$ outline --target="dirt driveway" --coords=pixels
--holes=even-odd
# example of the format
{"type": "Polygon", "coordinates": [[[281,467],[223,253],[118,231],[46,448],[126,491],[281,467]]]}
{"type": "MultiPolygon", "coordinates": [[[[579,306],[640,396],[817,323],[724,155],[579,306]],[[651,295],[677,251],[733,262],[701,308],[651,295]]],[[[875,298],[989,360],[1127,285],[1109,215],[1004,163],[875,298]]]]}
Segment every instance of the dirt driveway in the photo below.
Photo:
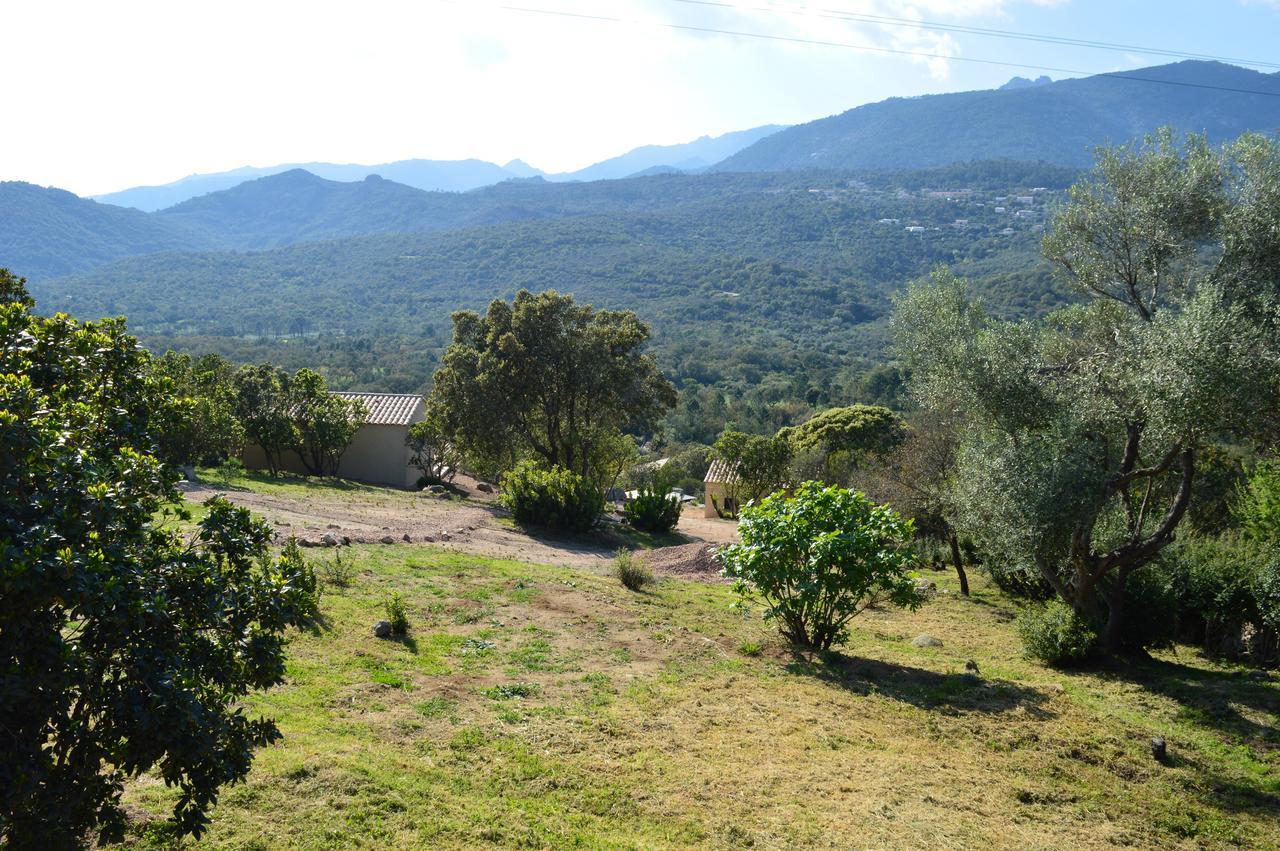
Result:
{"type": "MultiPolygon", "coordinates": [[[[491,495],[476,491],[474,481],[456,482],[459,493],[446,496],[359,486],[316,486],[299,495],[296,488],[278,494],[241,489],[223,489],[209,483],[189,483],[183,488],[189,501],[198,503],[219,494],[261,516],[273,525],[280,539],[295,536],[302,540],[320,542],[327,535],[361,544],[381,545],[387,537],[396,542],[429,543],[462,552],[538,563],[592,565],[608,561],[625,541],[606,524],[603,532],[581,537],[533,536],[516,527],[491,495]]],[[[724,543],[736,540],[736,523],[701,517],[701,510],[689,506],[676,530],[686,543],[724,543]]]]}

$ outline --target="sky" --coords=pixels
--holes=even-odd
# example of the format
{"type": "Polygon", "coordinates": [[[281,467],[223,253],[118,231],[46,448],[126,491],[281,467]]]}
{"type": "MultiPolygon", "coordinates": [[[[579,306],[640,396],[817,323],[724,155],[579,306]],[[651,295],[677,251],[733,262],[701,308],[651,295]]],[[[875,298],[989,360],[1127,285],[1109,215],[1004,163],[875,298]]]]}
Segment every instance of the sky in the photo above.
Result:
{"type": "Polygon", "coordinates": [[[7,34],[0,97],[7,125],[0,135],[0,180],[22,180],[90,195],[244,166],[313,161],[379,163],[409,158],[523,160],[548,172],[573,170],[644,144],[670,144],[771,123],[801,123],[884,98],[996,87],[1015,75],[1063,77],[1163,64],[1176,59],[1132,50],[1085,48],[906,25],[910,22],[1012,31],[1251,60],[1280,62],[1280,0],[591,0],[220,0],[216,3],[191,0],[44,0],[0,3],[0,32],[7,34]]]}

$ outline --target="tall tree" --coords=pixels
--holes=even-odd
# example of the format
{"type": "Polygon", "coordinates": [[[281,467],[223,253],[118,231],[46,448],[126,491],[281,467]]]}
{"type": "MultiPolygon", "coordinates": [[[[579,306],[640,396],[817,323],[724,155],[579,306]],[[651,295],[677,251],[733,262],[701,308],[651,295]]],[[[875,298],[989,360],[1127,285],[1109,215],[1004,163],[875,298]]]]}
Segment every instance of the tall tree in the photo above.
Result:
{"type": "Polygon", "coordinates": [[[271,475],[276,475],[281,467],[281,457],[284,452],[298,446],[300,437],[291,409],[291,378],[287,372],[270,364],[246,365],[236,374],[236,414],[244,429],[246,438],[263,449],[271,475]]]}
{"type": "Polygon", "coordinates": [[[297,453],[307,471],[314,476],[336,476],[341,457],[368,416],[368,408],[359,400],[348,400],[329,392],[325,379],[317,372],[304,368],[297,371],[287,383],[288,412],[294,426],[293,434],[296,442],[291,448],[297,453]]]}
{"type": "Polygon", "coordinates": [[[173,815],[179,833],[200,833],[221,787],[247,775],[254,749],[279,737],[273,722],[245,714],[242,703],[248,693],[283,680],[285,629],[308,622],[315,615],[314,577],[295,547],[276,560],[267,557],[271,529],[223,500],[213,500],[191,541],[155,523],[163,507],[179,501],[171,468],[155,456],[156,431],[173,399],[121,319],[81,324],[64,315],[36,317],[22,281],[0,268],[0,846],[78,848],[95,827],[103,841],[122,839],[125,818],[119,802],[125,780],[152,770],[179,792],[173,815]]]}
{"type": "Polygon", "coordinates": [[[846,484],[854,472],[870,457],[888,452],[903,441],[906,435],[905,424],[899,415],[881,406],[857,404],[821,411],[800,425],[781,429],[778,436],[790,441],[796,453],[799,479],[819,479],[830,484],[846,484]]]}
{"type": "Polygon", "coordinates": [[[1198,447],[1213,437],[1249,438],[1256,432],[1257,412],[1275,399],[1276,340],[1273,299],[1278,283],[1263,260],[1280,250],[1280,235],[1272,222],[1239,214],[1256,197],[1276,196],[1277,144],[1252,137],[1221,153],[1194,136],[1182,147],[1166,132],[1138,147],[1101,151],[1097,168],[1072,190],[1070,204],[1057,216],[1043,249],[1086,300],[1037,324],[995,321],[968,297],[965,284],[944,271],[909,290],[894,319],[898,346],[912,370],[912,389],[926,406],[964,418],[956,501],[965,508],[966,521],[993,556],[1031,564],[1076,611],[1103,624],[1103,639],[1112,650],[1125,644],[1126,578],[1171,542],[1192,497],[1198,447]]]}
{"type": "Polygon", "coordinates": [[[733,431],[725,431],[711,448],[711,457],[721,462],[727,475],[726,488],[726,502],[731,504],[715,508],[723,516],[735,516],[744,504],[760,499],[786,485],[792,476],[790,468],[794,451],[791,441],[780,435],[770,436],[754,435],[733,431]]]}
{"type": "Polygon", "coordinates": [[[932,410],[918,413],[905,437],[892,452],[882,455],[869,477],[870,488],[878,499],[888,502],[905,517],[913,521],[918,532],[946,544],[964,596],[969,596],[970,591],[955,520],[959,512],[952,497],[959,435],[954,423],[932,410]]]}
{"type": "Polygon", "coordinates": [[[535,457],[547,465],[563,467],[600,485],[610,474],[619,432],[650,432],[676,401],[675,389],[661,374],[653,357],[643,353],[650,329],[629,311],[607,311],[576,303],[572,297],[551,291],[535,294],[521,290],[512,303],[494,300],[483,317],[467,310],[453,314],[454,338],[435,377],[430,409],[448,440],[482,465],[503,468],[513,460],[512,454],[535,457]]]}

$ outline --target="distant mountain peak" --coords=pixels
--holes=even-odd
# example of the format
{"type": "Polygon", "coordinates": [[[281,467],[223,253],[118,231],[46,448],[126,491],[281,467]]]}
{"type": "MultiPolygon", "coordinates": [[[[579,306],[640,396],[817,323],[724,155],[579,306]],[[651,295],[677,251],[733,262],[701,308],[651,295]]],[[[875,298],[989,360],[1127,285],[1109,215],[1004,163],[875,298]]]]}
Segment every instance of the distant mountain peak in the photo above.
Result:
{"type": "Polygon", "coordinates": [[[521,178],[534,177],[542,175],[542,171],[526,163],[522,160],[517,158],[510,161],[502,166],[503,170],[511,173],[521,178]]]}
{"type": "Polygon", "coordinates": [[[1048,75],[1042,75],[1034,80],[1026,77],[1015,76],[1003,85],[999,87],[999,90],[1015,90],[1035,87],[1052,83],[1053,81],[1048,75]]]}

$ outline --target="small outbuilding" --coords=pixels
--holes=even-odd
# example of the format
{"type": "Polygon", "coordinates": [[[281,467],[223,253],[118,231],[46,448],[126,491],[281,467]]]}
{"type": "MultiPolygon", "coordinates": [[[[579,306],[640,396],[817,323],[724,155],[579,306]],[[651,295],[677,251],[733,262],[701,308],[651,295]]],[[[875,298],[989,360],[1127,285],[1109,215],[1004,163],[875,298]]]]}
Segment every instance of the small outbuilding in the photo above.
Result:
{"type": "Polygon", "coordinates": [[[711,518],[719,517],[723,513],[736,516],[738,509],[736,498],[737,466],[716,458],[711,463],[704,478],[704,517],[711,518]]]}
{"type": "MultiPolygon", "coordinates": [[[[411,453],[406,443],[409,427],[425,417],[425,397],[415,394],[334,392],[335,397],[363,402],[369,414],[341,457],[338,468],[338,477],[360,482],[402,488],[413,488],[422,472],[410,465],[411,453]]],[[[268,467],[264,451],[256,444],[247,444],[243,456],[244,465],[251,469],[263,469],[268,467]]],[[[302,475],[307,473],[300,457],[294,451],[286,451],[281,457],[281,469],[302,475]]]]}

